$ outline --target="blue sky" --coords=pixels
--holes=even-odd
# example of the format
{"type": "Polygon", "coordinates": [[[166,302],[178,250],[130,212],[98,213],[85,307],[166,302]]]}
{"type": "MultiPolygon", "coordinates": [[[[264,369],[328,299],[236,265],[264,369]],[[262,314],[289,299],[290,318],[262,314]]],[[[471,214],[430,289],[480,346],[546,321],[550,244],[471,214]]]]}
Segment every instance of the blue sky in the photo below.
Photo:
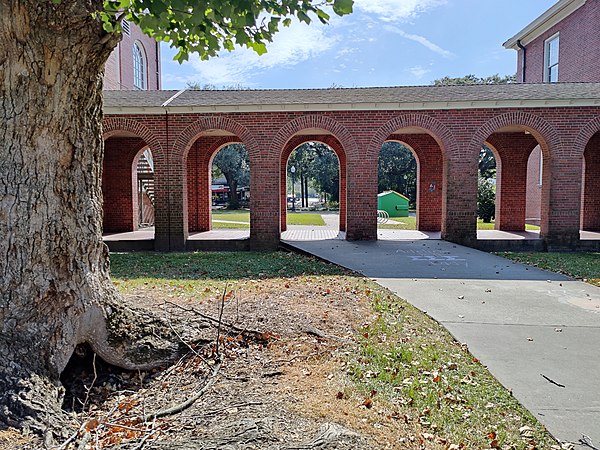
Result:
{"type": "Polygon", "coordinates": [[[471,74],[479,76],[516,73],[516,52],[502,48],[501,44],[554,4],[555,0],[355,0],[354,13],[340,18],[332,16],[330,25],[323,25],[316,21],[309,26],[294,22],[290,28],[284,28],[269,46],[267,54],[259,56],[246,49],[237,49],[233,52],[225,52],[209,61],[202,61],[195,55],[190,56],[190,61],[181,65],[172,60],[175,52],[167,46],[162,46],[162,75],[163,89],[182,89],[188,81],[219,86],[240,85],[251,88],[320,88],[334,85],[348,87],[415,85],[428,85],[434,80],[447,75],[453,77],[471,74]]]}

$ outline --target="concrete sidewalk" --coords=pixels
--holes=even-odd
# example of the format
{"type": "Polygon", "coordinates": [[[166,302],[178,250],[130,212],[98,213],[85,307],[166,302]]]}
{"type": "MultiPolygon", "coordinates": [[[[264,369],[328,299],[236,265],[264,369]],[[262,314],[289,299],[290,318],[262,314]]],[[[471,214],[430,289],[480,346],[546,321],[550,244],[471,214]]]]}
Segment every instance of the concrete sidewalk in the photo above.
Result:
{"type": "Polygon", "coordinates": [[[559,440],[577,443],[583,434],[589,436],[596,446],[600,446],[600,288],[559,275],[518,264],[496,256],[443,241],[403,241],[351,242],[340,240],[286,242],[292,246],[366,275],[404,298],[439,321],[461,342],[467,343],[471,351],[548,429],[559,440]]]}

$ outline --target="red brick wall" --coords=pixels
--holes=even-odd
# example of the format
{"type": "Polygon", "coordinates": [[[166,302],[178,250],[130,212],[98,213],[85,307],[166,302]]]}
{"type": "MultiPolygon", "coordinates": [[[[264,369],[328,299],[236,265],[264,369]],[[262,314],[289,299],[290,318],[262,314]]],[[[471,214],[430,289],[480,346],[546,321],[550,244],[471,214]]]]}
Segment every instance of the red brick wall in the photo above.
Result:
{"type": "Polygon", "coordinates": [[[411,149],[417,160],[417,229],[421,231],[440,231],[442,226],[443,186],[443,155],[440,147],[433,137],[427,134],[392,134],[388,140],[403,143],[411,149]]]}
{"type": "MultiPolygon", "coordinates": [[[[560,82],[600,82],[600,0],[588,0],[583,6],[539,37],[526,45],[526,58],[525,83],[543,83],[544,49],[544,41],[558,32],[560,33],[559,56],[559,71],[558,78],[560,82]]],[[[517,67],[517,80],[521,81],[522,50],[518,50],[517,67]]]]}
{"type": "Polygon", "coordinates": [[[144,141],[138,138],[123,138],[113,137],[105,140],[105,149],[102,180],[103,206],[103,228],[105,232],[123,232],[136,230],[138,225],[137,173],[133,166],[136,159],[142,149],[146,147],[144,141]]]}
{"type": "Polygon", "coordinates": [[[527,167],[529,156],[538,143],[532,135],[522,132],[518,133],[493,133],[487,141],[490,146],[494,148],[497,161],[496,198],[495,228],[499,230],[512,231],[524,231],[526,214],[527,176],[527,167]]]}
{"type": "Polygon", "coordinates": [[[582,229],[589,231],[600,231],[600,133],[596,133],[587,146],[584,153],[585,163],[582,214],[582,229]]]}
{"type": "Polygon", "coordinates": [[[200,137],[193,145],[188,153],[187,158],[188,218],[188,228],[189,232],[198,232],[207,231],[212,228],[212,200],[211,179],[212,161],[214,157],[222,148],[228,144],[241,141],[235,137],[200,137]]]}
{"type": "MultiPolygon", "coordinates": [[[[540,160],[542,157],[541,147],[536,146],[530,155],[527,168],[527,188],[526,211],[526,218],[531,219],[541,219],[542,186],[540,183],[540,160]]],[[[527,222],[538,225],[539,225],[539,220],[532,220],[527,222]]]]}
{"type": "MultiPolygon", "coordinates": [[[[138,115],[109,116],[105,117],[105,130],[128,129],[148,142],[154,154],[156,189],[156,244],[159,249],[184,249],[190,222],[190,202],[187,178],[189,165],[186,155],[204,131],[223,130],[238,137],[248,148],[251,164],[251,239],[255,247],[274,246],[279,242],[281,223],[281,170],[284,151],[288,142],[304,130],[317,128],[325,130],[339,141],[346,155],[347,179],[347,239],[376,239],[377,158],[382,144],[393,135],[409,127],[423,129],[436,143],[439,149],[436,167],[442,157],[441,193],[442,199],[442,236],[451,241],[470,244],[476,239],[476,204],[478,159],[481,145],[499,130],[517,126],[528,130],[539,143],[549,162],[544,168],[541,235],[552,246],[571,246],[579,240],[583,151],[592,135],[600,130],[600,107],[537,108],[401,111],[333,111],[309,113],[284,111],[270,112],[206,114],[138,115]]],[[[513,160],[522,158],[518,150],[507,150],[508,162],[503,165],[505,173],[513,166],[513,160]]],[[[502,195],[507,196],[512,183],[521,182],[517,176],[511,183],[508,179],[502,195]]],[[[523,179],[527,173],[524,161],[518,172],[523,179]]],[[[522,148],[515,143],[504,143],[507,148],[522,148]]],[[[518,200],[520,211],[524,211],[522,200],[518,200]]],[[[435,173],[439,179],[440,171],[436,168],[435,173]]]]}
{"type": "Polygon", "coordinates": [[[130,90],[134,89],[133,80],[133,46],[136,41],[143,48],[146,58],[147,72],[146,77],[148,90],[155,90],[160,89],[160,53],[159,46],[154,39],[144,34],[134,23],[130,24],[131,34],[129,35],[124,34],[121,41],[111,54],[105,66],[104,83],[104,88],[108,90],[130,90]]]}

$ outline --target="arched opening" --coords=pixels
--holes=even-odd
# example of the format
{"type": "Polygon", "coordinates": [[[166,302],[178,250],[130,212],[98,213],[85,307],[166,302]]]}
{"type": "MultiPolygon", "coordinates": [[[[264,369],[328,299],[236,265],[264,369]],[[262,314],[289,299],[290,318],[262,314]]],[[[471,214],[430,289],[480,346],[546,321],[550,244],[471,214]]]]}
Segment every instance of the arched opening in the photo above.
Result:
{"type": "Polygon", "coordinates": [[[583,171],[581,219],[581,239],[592,239],[596,240],[600,239],[600,130],[591,137],[584,150],[583,167],[583,171]]]}
{"type": "Polygon", "coordinates": [[[484,144],[481,148],[478,164],[477,214],[477,230],[495,229],[495,219],[498,214],[497,208],[500,203],[497,200],[497,174],[501,172],[501,161],[495,149],[490,144],[484,144]]]}
{"type": "Polygon", "coordinates": [[[211,179],[211,229],[250,229],[250,166],[248,153],[244,145],[239,143],[224,145],[213,155],[210,173],[211,179]]]}
{"type": "Polygon", "coordinates": [[[418,199],[417,183],[418,179],[418,161],[414,152],[409,146],[396,141],[387,141],[381,148],[378,159],[378,214],[380,218],[378,226],[379,230],[388,229],[417,230],[416,206],[418,199]],[[388,220],[381,220],[382,216],[388,220]]]}
{"type": "Polygon", "coordinates": [[[346,222],[346,156],[341,144],[336,137],[330,134],[318,134],[326,131],[317,129],[307,131],[291,138],[283,149],[280,171],[280,203],[282,240],[316,240],[336,238],[345,238],[346,222]]]}
{"type": "Polygon", "coordinates": [[[250,235],[250,162],[247,150],[238,137],[224,130],[211,130],[202,133],[193,143],[185,156],[187,196],[186,202],[188,237],[188,248],[201,249],[210,247],[209,241],[237,240],[247,240],[250,235]]]}
{"type": "Polygon", "coordinates": [[[390,240],[421,239],[439,239],[442,226],[444,162],[442,149],[438,141],[426,130],[416,127],[408,127],[397,131],[390,135],[380,149],[378,157],[378,239],[390,240]]]}
{"type": "Polygon", "coordinates": [[[547,171],[543,160],[547,152],[543,150],[546,146],[538,132],[525,126],[513,125],[501,128],[493,132],[483,143],[483,148],[490,151],[496,160],[495,181],[491,177],[487,183],[481,181],[481,169],[485,159],[491,159],[488,151],[480,161],[480,181],[478,193],[478,239],[492,240],[497,239],[506,240],[516,239],[520,240],[525,239],[535,240],[540,238],[540,227],[548,210],[542,206],[548,199],[548,193],[543,182],[547,171]],[[482,216],[487,214],[487,207],[490,197],[495,199],[494,216],[492,222],[486,222],[482,216]]]}
{"type": "Polygon", "coordinates": [[[138,229],[146,229],[154,226],[155,214],[155,194],[154,171],[154,162],[151,150],[150,148],[145,148],[140,151],[134,160],[134,165],[137,178],[137,190],[136,194],[137,200],[137,223],[138,229]]]}
{"type": "Polygon", "coordinates": [[[133,133],[124,131],[112,132],[105,140],[102,180],[103,208],[103,234],[112,236],[104,238],[108,241],[123,240],[142,240],[154,238],[154,164],[151,150],[145,141],[133,133]]]}

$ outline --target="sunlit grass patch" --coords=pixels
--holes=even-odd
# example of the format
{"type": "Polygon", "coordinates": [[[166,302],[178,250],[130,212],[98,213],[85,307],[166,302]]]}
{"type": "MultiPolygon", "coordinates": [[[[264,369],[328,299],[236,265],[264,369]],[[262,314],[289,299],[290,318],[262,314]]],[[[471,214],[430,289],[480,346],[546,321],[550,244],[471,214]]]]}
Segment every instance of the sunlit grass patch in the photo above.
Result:
{"type": "Polygon", "coordinates": [[[358,389],[362,391],[364,396],[390,403],[419,422],[424,428],[454,444],[461,444],[468,448],[490,448],[494,439],[500,448],[533,448],[521,438],[520,429],[525,426],[532,427],[532,441],[540,448],[548,448],[555,443],[534,417],[513,398],[469,352],[466,348],[455,342],[443,327],[388,291],[382,289],[372,294],[372,305],[377,314],[376,320],[361,328],[359,338],[359,351],[349,365],[349,373],[358,389]]]}
{"type": "Polygon", "coordinates": [[[600,253],[589,252],[567,253],[549,252],[545,253],[505,252],[497,254],[499,255],[521,263],[532,265],[537,267],[581,279],[593,285],[600,286],[600,253]]]}

